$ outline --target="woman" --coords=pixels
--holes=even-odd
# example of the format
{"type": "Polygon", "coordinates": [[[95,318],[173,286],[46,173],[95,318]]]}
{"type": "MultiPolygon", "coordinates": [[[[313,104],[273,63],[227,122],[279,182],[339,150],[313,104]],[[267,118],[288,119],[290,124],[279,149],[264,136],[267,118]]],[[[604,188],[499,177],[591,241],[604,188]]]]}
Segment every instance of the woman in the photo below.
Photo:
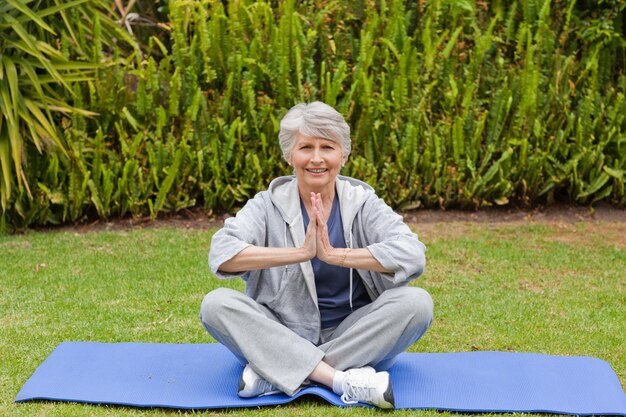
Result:
{"type": "Polygon", "coordinates": [[[329,387],[347,403],[363,402],[383,408],[394,408],[393,390],[387,371],[397,356],[420,338],[431,324],[433,307],[431,298],[425,290],[405,285],[424,271],[425,247],[396,213],[376,196],[372,188],[363,182],[338,175],[351,152],[350,129],[342,116],[330,106],[319,102],[294,106],[281,121],[279,139],[284,158],[293,168],[295,175],[273,179],[268,190],[256,195],[213,236],[209,257],[210,269],[219,278],[242,277],[246,282],[246,295],[223,287],[207,294],[202,303],[201,319],[208,332],[237,356],[245,366],[239,385],[239,397],[250,397],[280,392],[293,396],[304,384],[315,383],[329,387]]]}

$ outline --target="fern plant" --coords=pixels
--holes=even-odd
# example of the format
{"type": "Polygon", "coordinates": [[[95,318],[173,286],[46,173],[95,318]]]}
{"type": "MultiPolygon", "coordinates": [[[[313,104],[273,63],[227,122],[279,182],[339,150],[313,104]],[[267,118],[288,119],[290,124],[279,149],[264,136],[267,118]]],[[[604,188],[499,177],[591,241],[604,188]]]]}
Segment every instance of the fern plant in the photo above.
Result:
{"type": "Polygon", "coordinates": [[[68,60],[113,59],[120,64],[97,70],[92,80],[68,83],[70,89],[50,81],[48,90],[69,105],[99,113],[93,118],[77,112],[67,114],[47,108],[62,147],[42,146],[50,152],[44,158],[30,141],[24,148],[29,169],[23,171],[31,192],[13,179],[14,192],[0,219],[0,226],[84,220],[91,217],[152,216],[200,205],[208,212],[232,209],[266,187],[272,177],[291,173],[281,156],[276,139],[281,117],[296,102],[322,100],[338,108],[352,128],[353,152],[343,172],[367,181],[396,209],[423,207],[464,208],[514,204],[532,206],[561,200],[582,205],[603,201],[626,206],[626,136],[624,2],[612,0],[596,2],[535,0],[525,1],[401,1],[268,1],[170,0],[157,3],[135,2],[132,11],[151,20],[167,9],[169,21],[161,23],[157,34],[141,29],[142,54],[132,54],[132,48],[108,51],[104,34],[111,20],[95,19],[75,38],[58,29],[60,50],[68,60]],[[92,36],[95,42],[82,42],[92,36]]]}

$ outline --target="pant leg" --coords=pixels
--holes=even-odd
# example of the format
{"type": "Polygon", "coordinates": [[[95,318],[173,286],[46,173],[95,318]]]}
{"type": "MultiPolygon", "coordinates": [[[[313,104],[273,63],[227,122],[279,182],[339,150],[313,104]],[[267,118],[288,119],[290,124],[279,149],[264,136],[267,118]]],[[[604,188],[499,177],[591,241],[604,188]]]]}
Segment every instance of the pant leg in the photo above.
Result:
{"type": "Polygon", "coordinates": [[[349,315],[331,334],[328,341],[319,346],[325,353],[324,361],[339,370],[344,370],[369,365],[380,371],[389,369],[394,362],[396,357],[421,338],[431,324],[433,316],[433,303],[431,297],[425,290],[414,287],[400,287],[385,291],[379,298],[349,315]]]}
{"type": "Polygon", "coordinates": [[[206,295],[202,303],[200,318],[207,331],[217,340],[224,345],[244,364],[248,363],[258,374],[288,395],[294,395],[300,386],[322,359],[324,352],[280,323],[270,310],[259,304],[248,296],[232,289],[219,288],[206,295]]]}

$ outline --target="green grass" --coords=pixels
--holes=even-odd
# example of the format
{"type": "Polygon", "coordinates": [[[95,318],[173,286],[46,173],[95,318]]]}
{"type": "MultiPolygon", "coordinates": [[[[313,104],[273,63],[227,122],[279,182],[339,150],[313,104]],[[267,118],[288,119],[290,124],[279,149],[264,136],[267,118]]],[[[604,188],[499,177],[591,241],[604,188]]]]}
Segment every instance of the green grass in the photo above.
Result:
{"type": "MultiPolygon", "coordinates": [[[[145,416],[189,414],[206,415],[378,415],[376,410],[334,408],[313,399],[302,399],[290,405],[250,410],[186,412],[43,402],[16,404],[12,401],[22,385],[61,341],[204,343],[213,341],[204,331],[198,319],[199,306],[204,294],[222,284],[243,290],[241,280],[218,281],[209,273],[206,261],[211,231],[161,228],[153,229],[76,233],[72,231],[34,232],[18,236],[0,236],[0,416],[145,416]]],[[[429,247],[427,272],[417,283],[432,293],[436,304],[436,320],[427,334],[413,349],[417,351],[442,351],[495,350],[528,351],[562,355],[586,355],[600,357],[612,365],[624,386],[626,382],[626,356],[624,352],[626,329],[626,223],[577,223],[564,227],[548,224],[491,224],[441,223],[430,226],[423,238],[429,247]]],[[[421,411],[397,411],[394,415],[421,415],[444,416],[452,414],[421,411]]]]}

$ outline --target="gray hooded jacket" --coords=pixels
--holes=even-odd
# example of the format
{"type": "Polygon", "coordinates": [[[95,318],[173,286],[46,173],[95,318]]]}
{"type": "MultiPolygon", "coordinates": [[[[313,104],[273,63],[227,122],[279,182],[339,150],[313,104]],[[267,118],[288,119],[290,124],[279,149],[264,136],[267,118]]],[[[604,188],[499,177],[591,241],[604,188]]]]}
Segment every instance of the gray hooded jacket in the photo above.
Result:
{"type": "MultiPolygon", "coordinates": [[[[296,176],[278,177],[272,181],[267,191],[260,192],[241,209],[235,217],[226,219],[223,227],[212,238],[209,256],[209,267],[217,277],[223,279],[241,276],[246,282],[246,294],[273,311],[283,324],[301,336],[315,344],[319,341],[321,328],[314,274],[310,260],[302,263],[259,270],[226,273],[218,269],[222,264],[250,245],[269,247],[302,247],[305,237],[305,233],[296,176]]],[[[358,270],[369,295],[374,300],[387,289],[405,285],[423,272],[425,265],[425,246],[396,213],[380,199],[369,185],[353,178],[337,176],[336,186],[347,248],[367,248],[384,267],[395,272],[389,274],[363,270],[358,270]]]]}

